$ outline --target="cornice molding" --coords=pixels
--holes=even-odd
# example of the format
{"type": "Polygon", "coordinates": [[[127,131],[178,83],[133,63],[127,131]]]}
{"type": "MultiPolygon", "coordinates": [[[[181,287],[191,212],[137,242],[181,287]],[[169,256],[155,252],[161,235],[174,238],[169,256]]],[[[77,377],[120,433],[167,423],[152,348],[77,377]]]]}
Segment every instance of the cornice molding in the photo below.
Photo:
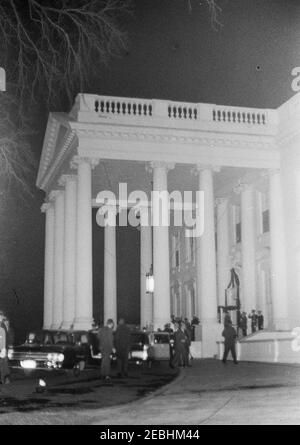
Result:
{"type": "Polygon", "coordinates": [[[71,130],[66,138],[62,147],[52,165],[45,176],[44,176],[40,186],[41,189],[45,189],[49,183],[50,183],[59,167],[62,164],[69,152],[76,148],[77,141],[76,132],[73,130],[71,130]]]}
{"type": "MultiPolygon", "coordinates": [[[[274,136],[266,135],[257,135],[245,134],[245,137],[241,137],[241,134],[237,134],[232,137],[216,137],[215,132],[212,137],[205,135],[202,136],[175,135],[173,131],[172,134],[166,134],[172,129],[166,129],[166,133],[157,133],[157,127],[149,128],[152,133],[143,131],[138,131],[102,130],[99,128],[78,128],[77,126],[76,131],[79,137],[89,137],[93,136],[99,138],[117,140],[134,140],[151,142],[170,143],[180,143],[200,145],[205,145],[213,148],[221,146],[239,148],[247,148],[255,146],[255,147],[267,150],[276,148],[276,145],[274,136]],[[260,140],[263,138],[274,139],[274,142],[260,140]]],[[[179,130],[175,129],[175,131],[180,132],[201,133],[201,130],[179,130]]]]}

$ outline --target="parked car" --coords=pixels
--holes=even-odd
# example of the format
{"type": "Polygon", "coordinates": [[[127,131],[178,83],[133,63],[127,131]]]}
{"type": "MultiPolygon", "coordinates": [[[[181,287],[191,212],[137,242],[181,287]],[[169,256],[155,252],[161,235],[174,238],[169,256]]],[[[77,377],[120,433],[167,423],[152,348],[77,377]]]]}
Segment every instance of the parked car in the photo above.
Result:
{"type": "Polygon", "coordinates": [[[129,360],[134,362],[138,364],[147,363],[150,367],[153,362],[170,361],[172,357],[173,353],[173,335],[165,332],[155,332],[133,331],[131,334],[131,346],[129,356],[129,360]]]}
{"type": "Polygon", "coordinates": [[[87,366],[98,364],[101,359],[101,355],[97,349],[97,337],[95,332],[89,331],[60,331],[43,330],[39,331],[34,331],[29,333],[24,344],[8,349],[8,363],[10,367],[22,369],[26,371],[41,370],[49,370],[72,369],[76,375],[87,366]]]}

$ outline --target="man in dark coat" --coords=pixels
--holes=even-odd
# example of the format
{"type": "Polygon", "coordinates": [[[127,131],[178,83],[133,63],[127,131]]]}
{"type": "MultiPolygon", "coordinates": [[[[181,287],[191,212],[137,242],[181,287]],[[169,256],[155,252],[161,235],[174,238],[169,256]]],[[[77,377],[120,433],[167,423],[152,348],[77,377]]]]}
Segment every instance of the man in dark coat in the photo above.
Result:
{"type": "Polygon", "coordinates": [[[225,327],[232,323],[231,317],[228,311],[226,311],[228,310],[224,311],[224,327],[225,327]]]}
{"type": "Polygon", "coordinates": [[[130,340],[131,342],[130,330],[126,324],[125,325],[125,321],[122,317],[119,321],[118,326],[115,333],[114,340],[114,344],[116,351],[117,362],[118,370],[118,377],[128,377],[128,357],[130,349],[130,340]]]}
{"type": "Polygon", "coordinates": [[[255,310],[253,310],[252,309],[251,314],[248,315],[248,318],[251,319],[251,329],[252,333],[255,333],[257,328],[257,315],[255,310]]]}
{"type": "Polygon", "coordinates": [[[264,317],[261,311],[258,311],[257,318],[258,330],[263,330],[264,328],[264,317]]]}
{"type": "Polygon", "coordinates": [[[240,317],[239,326],[241,328],[243,336],[247,336],[247,316],[246,312],[242,312],[240,317]]]}
{"type": "Polygon", "coordinates": [[[187,364],[187,344],[188,340],[183,327],[181,323],[180,323],[175,327],[177,328],[174,335],[174,355],[173,359],[169,365],[173,368],[180,366],[186,366],[187,364]]]}
{"type": "Polygon", "coordinates": [[[190,356],[192,360],[193,358],[190,352],[190,348],[192,340],[192,328],[187,318],[185,318],[185,323],[183,324],[184,332],[186,336],[186,345],[185,343],[186,348],[185,365],[187,366],[191,366],[190,363],[190,356]]]}
{"type": "Polygon", "coordinates": [[[237,335],[235,330],[233,327],[231,322],[228,322],[224,329],[222,333],[222,335],[224,338],[224,348],[223,363],[225,364],[226,362],[229,351],[230,351],[235,364],[238,364],[237,360],[235,346],[236,339],[237,335]]]}
{"type": "Polygon", "coordinates": [[[111,355],[113,351],[113,331],[114,323],[112,319],[108,319],[106,325],[99,329],[98,333],[99,347],[102,356],[101,361],[101,377],[104,379],[106,383],[111,383],[110,372],[111,355]]]}

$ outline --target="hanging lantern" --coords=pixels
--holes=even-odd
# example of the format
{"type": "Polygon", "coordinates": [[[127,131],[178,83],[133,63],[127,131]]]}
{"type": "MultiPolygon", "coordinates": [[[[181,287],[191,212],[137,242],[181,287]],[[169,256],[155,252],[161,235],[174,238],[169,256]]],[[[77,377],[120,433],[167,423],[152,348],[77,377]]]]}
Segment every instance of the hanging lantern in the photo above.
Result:
{"type": "Polygon", "coordinates": [[[150,272],[146,274],[146,293],[153,293],[154,291],[154,282],[153,269],[151,265],[150,272]]]}

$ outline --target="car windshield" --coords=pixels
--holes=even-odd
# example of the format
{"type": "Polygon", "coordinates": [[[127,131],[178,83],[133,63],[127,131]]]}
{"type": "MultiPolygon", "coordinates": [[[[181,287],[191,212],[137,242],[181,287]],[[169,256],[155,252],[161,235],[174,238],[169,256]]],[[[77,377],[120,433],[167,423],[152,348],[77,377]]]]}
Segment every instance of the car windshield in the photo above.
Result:
{"type": "Polygon", "coordinates": [[[144,333],[132,333],[131,336],[131,343],[134,344],[138,344],[142,345],[147,344],[149,343],[148,336],[144,333]]]}
{"type": "Polygon", "coordinates": [[[168,344],[170,340],[168,335],[160,334],[154,334],[154,343],[164,344],[168,344]]]}
{"type": "Polygon", "coordinates": [[[63,333],[59,332],[55,334],[54,333],[53,339],[54,337],[54,344],[68,343],[69,341],[67,333],[63,333]]]}
{"type": "Polygon", "coordinates": [[[26,342],[28,344],[42,344],[43,342],[44,337],[44,333],[42,332],[31,332],[27,335],[26,342]]]}

